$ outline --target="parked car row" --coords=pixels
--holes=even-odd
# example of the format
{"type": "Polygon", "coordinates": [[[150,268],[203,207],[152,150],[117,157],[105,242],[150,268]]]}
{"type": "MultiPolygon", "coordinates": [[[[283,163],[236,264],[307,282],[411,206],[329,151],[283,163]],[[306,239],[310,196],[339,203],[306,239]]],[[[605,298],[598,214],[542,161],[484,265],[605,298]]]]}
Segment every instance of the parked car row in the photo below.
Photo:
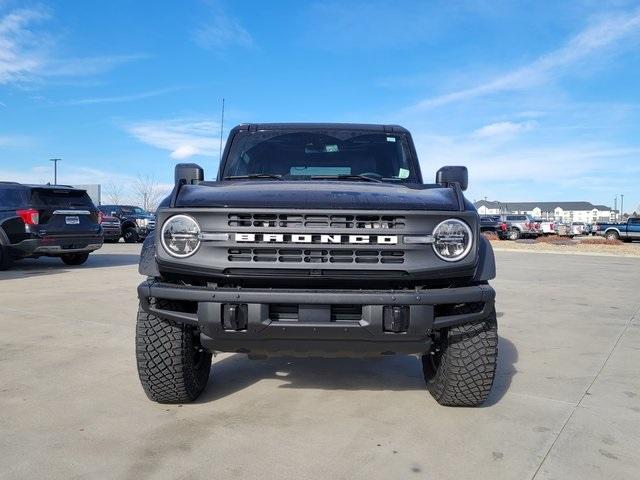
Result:
{"type": "Polygon", "coordinates": [[[481,232],[494,232],[502,239],[515,240],[522,238],[533,238],[543,235],[555,235],[572,237],[586,235],[599,235],[609,239],[631,240],[640,238],[640,218],[630,218],[627,223],[619,224],[600,223],[590,224],[583,222],[577,222],[565,223],[557,221],[543,220],[537,220],[526,214],[504,214],[493,216],[481,216],[481,232]]]}
{"type": "Polygon", "coordinates": [[[42,256],[59,257],[66,265],[79,265],[85,263],[90,253],[101,248],[104,241],[117,241],[122,237],[128,242],[139,241],[155,228],[155,217],[139,207],[110,205],[96,208],[86,191],[63,185],[31,185],[14,182],[0,182],[0,270],[8,269],[15,260],[23,258],[37,258],[42,256]]]}
{"type": "Polygon", "coordinates": [[[520,238],[535,238],[543,233],[541,224],[528,215],[512,214],[503,214],[501,215],[481,217],[481,232],[494,232],[502,239],[516,240],[520,238]]]}

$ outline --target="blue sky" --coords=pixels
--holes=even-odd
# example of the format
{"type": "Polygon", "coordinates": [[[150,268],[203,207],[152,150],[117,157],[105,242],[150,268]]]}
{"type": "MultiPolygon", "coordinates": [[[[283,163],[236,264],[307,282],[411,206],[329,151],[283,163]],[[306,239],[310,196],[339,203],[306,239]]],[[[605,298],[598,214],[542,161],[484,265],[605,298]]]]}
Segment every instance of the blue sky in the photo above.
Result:
{"type": "Polygon", "coordinates": [[[225,130],[237,123],[277,121],[346,121],[401,124],[413,131],[425,177],[429,180],[441,165],[466,164],[470,171],[469,198],[504,200],[583,200],[612,205],[615,194],[624,194],[627,211],[640,206],[640,3],[620,1],[547,2],[299,1],[137,1],[81,2],[0,0],[0,179],[38,182],[52,179],[49,158],[60,157],[61,182],[129,186],[138,175],[152,175],[158,183],[169,186],[176,161],[195,161],[204,166],[207,178],[214,176],[218,161],[220,100],[227,98],[225,130]]]}

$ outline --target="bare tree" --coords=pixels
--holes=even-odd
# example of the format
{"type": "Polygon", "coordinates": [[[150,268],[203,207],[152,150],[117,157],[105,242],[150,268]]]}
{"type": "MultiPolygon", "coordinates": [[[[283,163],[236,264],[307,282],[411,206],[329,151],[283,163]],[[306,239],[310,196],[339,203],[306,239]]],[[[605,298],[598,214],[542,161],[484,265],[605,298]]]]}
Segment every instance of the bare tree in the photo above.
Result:
{"type": "Polygon", "coordinates": [[[118,184],[111,180],[106,187],[106,195],[110,203],[116,205],[120,204],[123,199],[123,193],[124,189],[122,184],[118,184]]]}
{"type": "Polygon", "coordinates": [[[139,175],[133,185],[135,199],[136,198],[140,206],[147,211],[154,212],[162,198],[164,193],[158,183],[154,180],[153,176],[148,175],[139,175]]]}

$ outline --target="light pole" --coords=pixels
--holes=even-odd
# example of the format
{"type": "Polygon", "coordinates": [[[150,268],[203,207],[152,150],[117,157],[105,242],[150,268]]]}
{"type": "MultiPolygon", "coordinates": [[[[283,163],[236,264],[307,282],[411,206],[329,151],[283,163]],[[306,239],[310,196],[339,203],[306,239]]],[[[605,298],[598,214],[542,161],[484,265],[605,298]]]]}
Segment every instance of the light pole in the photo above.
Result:
{"type": "Polygon", "coordinates": [[[57,164],[60,160],[61,161],[63,160],[58,158],[52,158],[54,159],[50,159],[50,161],[54,162],[54,185],[57,185],[57,164]]]}
{"type": "Polygon", "coordinates": [[[621,213],[621,218],[623,221],[624,211],[624,207],[623,209],[624,203],[624,194],[620,194],[621,200],[621,205],[620,209],[621,213]]]}

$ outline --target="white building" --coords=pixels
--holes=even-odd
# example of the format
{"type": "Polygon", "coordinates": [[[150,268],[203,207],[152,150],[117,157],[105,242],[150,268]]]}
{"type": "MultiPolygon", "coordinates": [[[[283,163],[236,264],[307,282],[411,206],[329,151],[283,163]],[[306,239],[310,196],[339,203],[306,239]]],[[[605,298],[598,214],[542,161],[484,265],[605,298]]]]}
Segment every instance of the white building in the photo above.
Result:
{"type": "Polygon", "coordinates": [[[589,202],[581,201],[559,202],[503,202],[482,200],[474,203],[480,215],[496,215],[503,213],[528,214],[537,219],[546,219],[562,221],[566,223],[575,222],[595,223],[596,222],[610,222],[615,220],[615,211],[608,207],[603,205],[594,205],[589,202]]]}

